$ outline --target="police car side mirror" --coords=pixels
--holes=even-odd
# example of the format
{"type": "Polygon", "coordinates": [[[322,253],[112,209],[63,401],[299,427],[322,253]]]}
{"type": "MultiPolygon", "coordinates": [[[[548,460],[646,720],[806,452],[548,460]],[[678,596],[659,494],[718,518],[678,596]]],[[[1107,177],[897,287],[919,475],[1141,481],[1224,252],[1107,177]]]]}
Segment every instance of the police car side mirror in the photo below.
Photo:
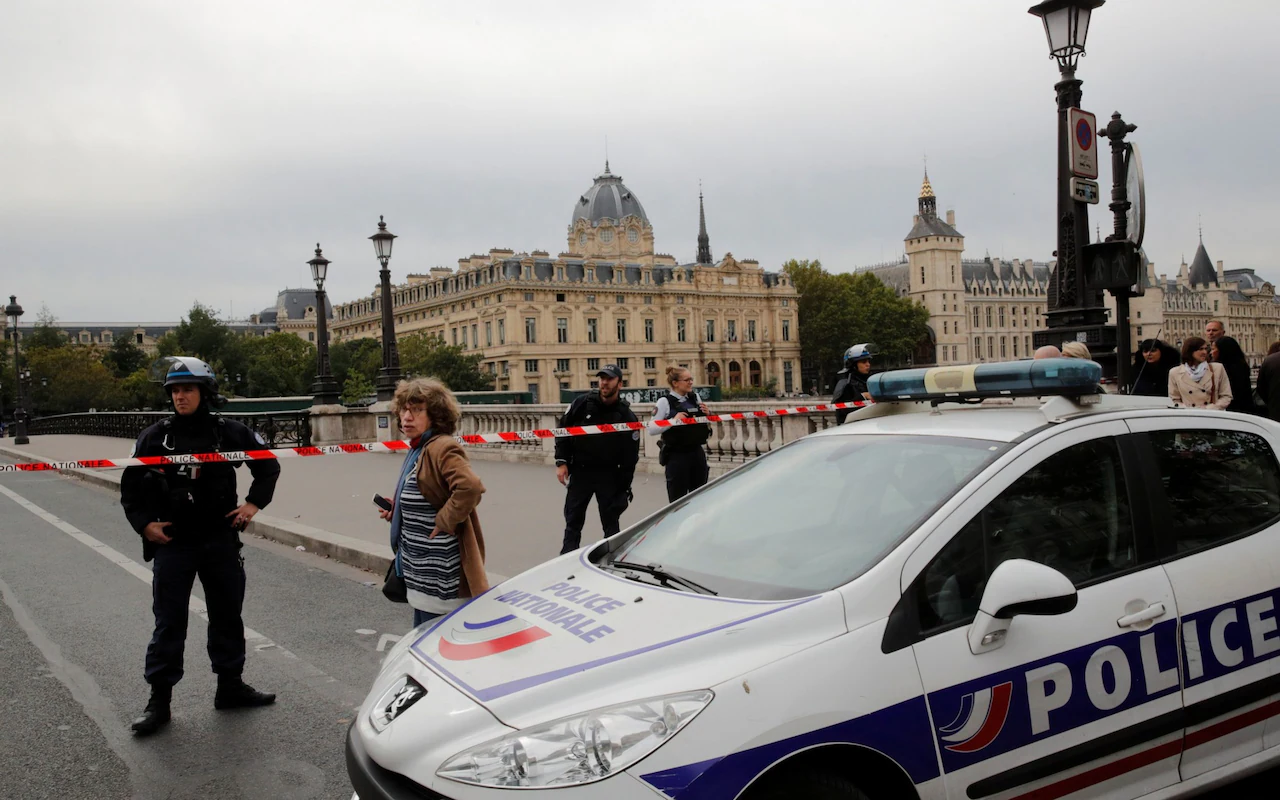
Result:
{"type": "Polygon", "coordinates": [[[1078,600],[1076,589],[1070,580],[1060,572],[1048,566],[1023,559],[1010,559],[999,564],[988,580],[975,618],[968,631],[968,638],[971,651],[975,655],[1002,647],[1013,618],[1018,615],[1054,615],[1066,613],[1074,609],[1078,600]]]}

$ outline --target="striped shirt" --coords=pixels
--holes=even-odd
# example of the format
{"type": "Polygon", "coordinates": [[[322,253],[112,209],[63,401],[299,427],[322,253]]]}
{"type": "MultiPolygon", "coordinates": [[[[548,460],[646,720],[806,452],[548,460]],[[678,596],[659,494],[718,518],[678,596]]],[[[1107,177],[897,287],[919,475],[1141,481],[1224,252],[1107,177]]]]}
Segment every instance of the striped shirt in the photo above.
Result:
{"type": "Polygon", "coordinates": [[[401,567],[406,584],[409,603],[413,608],[432,613],[447,613],[463,604],[458,596],[461,576],[461,560],[459,544],[455,535],[442,533],[432,538],[427,537],[435,529],[436,508],[420,494],[415,469],[407,478],[398,500],[401,518],[400,547],[401,567]]]}

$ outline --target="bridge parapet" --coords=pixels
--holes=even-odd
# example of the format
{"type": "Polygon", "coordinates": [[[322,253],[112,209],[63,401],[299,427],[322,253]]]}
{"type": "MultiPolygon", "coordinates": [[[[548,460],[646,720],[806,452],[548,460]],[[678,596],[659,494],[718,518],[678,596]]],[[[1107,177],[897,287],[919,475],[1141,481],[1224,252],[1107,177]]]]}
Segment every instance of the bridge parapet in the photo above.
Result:
{"type": "MultiPolygon", "coordinates": [[[[134,439],[149,426],[171,415],[166,412],[89,412],[40,417],[30,422],[28,427],[30,435],[70,434],[134,439]]],[[[225,417],[238,420],[262,436],[268,447],[311,446],[310,412],[306,410],[287,412],[249,413],[222,413],[225,417]]]]}

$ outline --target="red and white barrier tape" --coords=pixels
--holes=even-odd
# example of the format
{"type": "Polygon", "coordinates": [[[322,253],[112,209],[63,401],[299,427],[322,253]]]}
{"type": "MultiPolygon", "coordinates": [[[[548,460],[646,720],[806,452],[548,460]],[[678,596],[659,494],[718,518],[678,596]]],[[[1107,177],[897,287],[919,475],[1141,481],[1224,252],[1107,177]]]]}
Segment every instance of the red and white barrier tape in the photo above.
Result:
{"type": "MultiPolygon", "coordinates": [[[[317,447],[303,447],[162,456],[7,464],[0,464],[0,472],[28,472],[70,469],[118,469],[136,466],[154,466],[217,463],[232,463],[289,458],[381,452],[401,452],[410,449],[409,441],[392,440],[388,442],[340,444],[317,447]]],[[[643,430],[648,423],[636,422],[481,434],[456,435],[454,439],[463,444],[498,444],[643,430]]],[[[672,427],[710,422],[723,422],[861,408],[872,403],[859,401],[789,408],[715,414],[687,419],[651,420],[656,427],[672,427]]]]}

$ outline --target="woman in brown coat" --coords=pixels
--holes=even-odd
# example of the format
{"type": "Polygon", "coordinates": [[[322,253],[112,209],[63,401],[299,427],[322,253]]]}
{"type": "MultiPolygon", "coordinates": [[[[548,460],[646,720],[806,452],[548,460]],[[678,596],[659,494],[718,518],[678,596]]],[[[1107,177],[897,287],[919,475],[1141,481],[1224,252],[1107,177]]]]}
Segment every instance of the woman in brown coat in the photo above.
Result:
{"type": "Polygon", "coordinates": [[[443,384],[433,379],[417,378],[399,383],[393,399],[393,410],[399,418],[401,429],[410,439],[411,448],[404,461],[392,511],[380,514],[391,523],[391,546],[396,555],[397,572],[404,577],[409,603],[414,609],[414,627],[449,612],[489,588],[484,566],[484,542],[476,509],[485,488],[470,467],[465,450],[452,438],[462,412],[455,398],[443,384]]]}
{"type": "Polygon", "coordinates": [[[1205,340],[1198,337],[1190,337],[1184,342],[1182,350],[1182,365],[1170,370],[1168,377],[1168,396],[1176,405],[1193,408],[1211,408],[1223,410],[1229,406],[1233,398],[1231,385],[1224,367],[1209,360],[1211,350],[1205,340]]]}

